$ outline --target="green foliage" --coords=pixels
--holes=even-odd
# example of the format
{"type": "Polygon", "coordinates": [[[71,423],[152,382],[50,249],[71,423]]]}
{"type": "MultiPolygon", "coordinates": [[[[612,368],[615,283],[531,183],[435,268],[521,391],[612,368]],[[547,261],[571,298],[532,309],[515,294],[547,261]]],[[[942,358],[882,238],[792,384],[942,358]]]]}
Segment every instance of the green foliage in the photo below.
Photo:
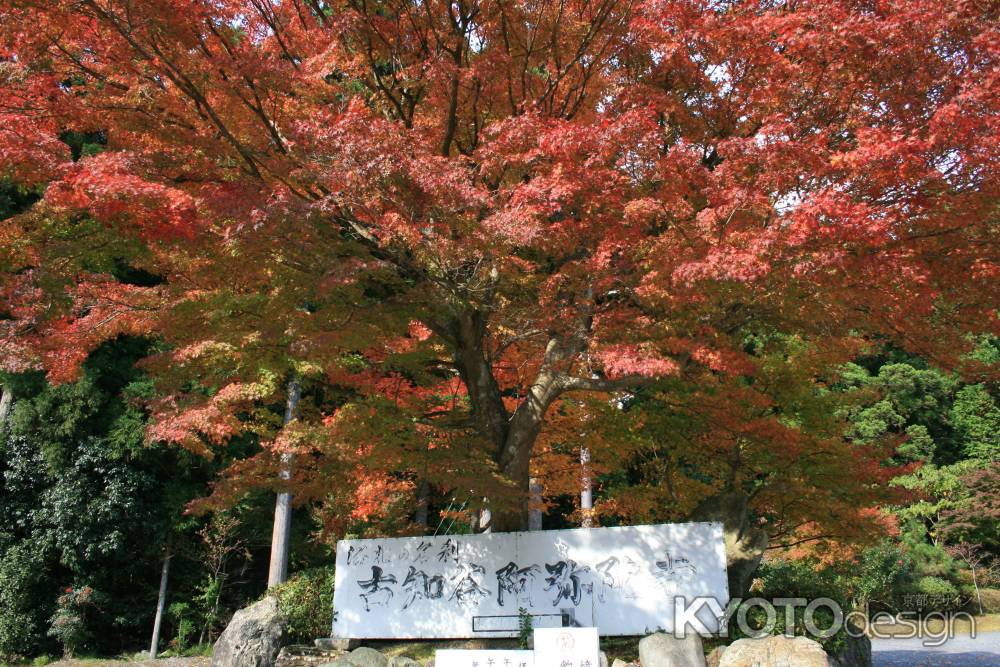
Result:
{"type": "Polygon", "coordinates": [[[916,593],[934,597],[940,604],[950,606],[959,606],[960,598],[959,591],[951,582],[939,577],[926,576],[919,579],[915,583],[913,589],[916,593]]]}
{"type": "MultiPolygon", "coordinates": [[[[133,364],[149,346],[145,341],[123,338],[100,347],[87,362],[80,380],[53,388],[36,373],[2,378],[13,390],[16,402],[0,448],[0,609],[0,655],[28,655],[57,650],[56,641],[73,643],[73,632],[79,628],[65,607],[55,607],[68,582],[85,581],[101,592],[107,603],[89,610],[86,621],[96,651],[116,653],[127,647],[121,643],[146,636],[151,625],[163,547],[173,515],[178,517],[185,501],[204,492],[204,466],[185,453],[142,444],[146,418],[133,397],[146,391],[147,382],[133,364]],[[46,632],[51,618],[57,620],[53,634],[46,632]]],[[[177,521],[178,530],[192,530],[194,526],[177,521]]],[[[172,584],[185,585],[183,573],[172,584]]]]}
{"type": "Polygon", "coordinates": [[[520,649],[525,650],[529,649],[529,642],[533,634],[533,620],[531,615],[526,608],[522,607],[518,609],[518,645],[520,649]]]}
{"type": "Polygon", "coordinates": [[[951,412],[951,420],[961,437],[963,453],[968,458],[990,461],[1000,459],[1000,407],[983,384],[965,386],[957,392],[951,412]]]}
{"type": "Polygon", "coordinates": [[[51,612],[52,601],[45,600],[44,570],[45,554],[40,545],[32,541],[25,541],[14,545],[0,555],[0,616],[0,661],[18,656],[35,654],[40,645],[40,635],[51,612]]]}
{"type": "Polygon", "coordinates": [[[886,540],[862,552],[856,562],[849,567],[841,577],[842,584],[856,609],[866,609],[870,611],[894,609],[897,592],[904,586],[912,565],[910,558],[899,545],[886,540]]]}
{"type": "Polygon", "coordinates": [[[892,362],[880,366],[874,374],[858,364],[849,364],[842,376],[846,388],[871,392],[877,399],[873,402],[863,403],[848,414],[850,425],[847,435],[855,441],[869,443],[893,436],[905,436],[909,439],[897,451],[899,462],[930,461],[939,450],[947,457],[952,457],[955,435],[947,416],[958,384],[957,378],[937,370],[919,367],[914,363],[892,362]]]}
{"type": "Polygon", "coordinates": [[[182,652],[191,647],[191,640],[197,630],[195,618],[195,613],[192,609],[190,604],[186,602],[175,602],[168,606],[167,611],[167,617],[173,621],[175,632],[175,636],[171,643],[174,650],[182,652]]]}
{"type": "MultiPolygon", "coordinates": [[[[830,598],[845,609],[850,609],[849,593],[842,578],[832,568],[819,568],[815,562],[807,560],[788,560],[780,559],[766,562],[760,566],[752,588],[753,595],[767,599],[780,598],[803,598],[810,600],[821,598],[830,598]]],[[[784,612],[777,614],[772,634],[777,635],[786,633],[798,635],[808,635],[805,625],[805,606],[795,607],[793,618],[793,626],[789,629],[784,612]]],[[[817,638],[828,652],[837,653],[845,646],[846,632],[842,630],[835,635],[825,638],[817,638]]],[[[818,628],[824,629],[833,626],[835,620],[832,611],[824,605],[815,610],[814,622],[818,628]]],[[[747,614],[747,621],[752,628],[761,629],[765,627],[767,620],[765,611],[759,607],[751,607],[747,614]]],[[[730,625],[730,636],[735,640],[743,636],[733,615],[730,625]]]]}
{"type": "Polygon", "coordinates": [[[334,573],[333,567],[319,567],[296,573],[286,582],[272,589],[268,592],[277,596],[280,610],[287,623],[287,630],[290,640],[301,642],[309,642],[318,637],[328,636],[332,625],[334,573]]]}

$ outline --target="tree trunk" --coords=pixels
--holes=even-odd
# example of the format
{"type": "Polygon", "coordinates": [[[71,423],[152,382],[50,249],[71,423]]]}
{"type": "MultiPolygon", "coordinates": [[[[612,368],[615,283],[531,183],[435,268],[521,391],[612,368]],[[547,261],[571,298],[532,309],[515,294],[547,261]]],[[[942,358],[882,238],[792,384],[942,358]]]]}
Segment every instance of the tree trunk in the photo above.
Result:
{"type": "MultiPolygon", "coordinates": [[[[278,492],[276,500],[272,536],[268,581],[268,588],[287,581],[291,530],[292,495],[288,492],[278,492]]],[[[301,392],[300,380],[297,375],[293,375],[288,384],[288,391],[284,421],[286,425],[295,419],[301,392]]],[[[292,454],[286,452],[281,454],[281,469],[279,475],[284,482],[291,478],[292,454]]]]}
{"type": "Polygon", "coordinates": [[[161,573],[157,605],[149,654],[151,659],[156,659],[161,629],[162,619],[164,614],[167,591],[169,571],[169,567],[172,555],[170,542],[168,538],[165,550],[161,573]]]}
{"type": "Polygon", "coordinates": [[[13,391],[6,385],[0,385],[0,435],[6,431],[7,420],[13,404],[13,391]]]}
{"type": "Polygon", "coordinates": [[[976,592],[980,615],[984,615],[985,614],[980,588],[978,583],[975,565],[970,564],[970,567],[973,579],[974,584],[974,588],[976,592]]]}
{"type": "Polygon", "coordinates": [[[426,479],[420,481],[417,488],[416,507],[414,519],[414,523],[426,530],[428,526],[429,503],[430,487],[426,479]]]}
{"type": "Polygon", "coordinates": [[[581,526],[585,528],[593,527],[593,508],[592,479],[590,461],[590,453],[588,447],[582,446],[580,450],[581,478],[580,503],[581,513],[581,526]]]}
{"type": "Polygon", "coordinates": [[[573,354],[574,348],[555,336],[549,340],[540,370],[513,414],[508,412],[485,347],[487,328],[487,313],[475,310],[464,312],[454,319],[445,330],[454,347],[455,363],[469,396],[473,419],[480,433],[494,445],[494,460],[503,476],[512,482],[518,494],[513,503],[496,503],[491,509],[490,528],[498,532],[527,530],[529,526],[530,460],[534,444],[541,430],[546,411],[554,400],[569,387],[566,376],[560,369],[573,354]]]}
{"type": "Polygon", "coordinates": [[[729,584],[730,597],[742,597],[749,589],[753,574],[760,562],[768,545],[768,536],[763,529],[750,525],[747,494],[731,491],[727,491],[703,500],[692,513],[691,521],[720,522],[723,526],[729,584]]]}
{"type": "Polygon", "coordinates": [[[533,478],[529,480],[529,520],[528,531],[538,531],[542,530],[543,524],[543,516],[541,508],[542,500],[542,485],[533,478]]]}
{"type": "Polygon", "coordinates": [[[505,477],[514,483],[517,493],[513,503],[505,503],[490,512],[492,516],[491,527],[497,532],[523,531],[528,529],[530,486],[530,458],[534,443],[541,427],[539,423],[536,427],[530,424],[528,429],[516,429],[512,426],[498,456],[501,471],[505,477]]]}

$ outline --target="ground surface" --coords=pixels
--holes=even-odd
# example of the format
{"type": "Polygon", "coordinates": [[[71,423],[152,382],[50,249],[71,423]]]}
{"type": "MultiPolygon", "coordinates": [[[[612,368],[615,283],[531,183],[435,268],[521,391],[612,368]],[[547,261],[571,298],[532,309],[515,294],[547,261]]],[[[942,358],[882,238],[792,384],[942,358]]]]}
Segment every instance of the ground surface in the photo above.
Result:
{"type": "Polygon", "coordinates": [[[161,658],[156,660],[134,661],[87,659],[79,660],[65,660],[49,663],[48,667],[209,667],[212,658],[202,657],[194,658],[161,658]]]}
{"type": "Polygon", "coordinates": [[[937,647],[923,645],[923,639],[877,639],[873,641],[874,667],[1000,667],[1000,632],[982,632],[974,639],[968,636],[958,636],[937,647]]]}

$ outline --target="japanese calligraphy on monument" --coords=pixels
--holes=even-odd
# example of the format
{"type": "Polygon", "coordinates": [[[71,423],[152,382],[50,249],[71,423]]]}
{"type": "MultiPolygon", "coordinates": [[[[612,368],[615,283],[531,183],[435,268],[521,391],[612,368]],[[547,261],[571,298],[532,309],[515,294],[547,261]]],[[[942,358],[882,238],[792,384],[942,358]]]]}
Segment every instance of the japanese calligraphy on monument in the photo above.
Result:
{"type": "MultiPolygon", "coordinates": [[[[673,627],[674,598],[714,597],[723,608],[728,600],[722,525],[717,523],[688,523],[606,528],[366,540],[342,540],[337,547],[333,636],[347,638],[426,638],[517,637],[521,608],[531,615],[532,627],[599,627],[601,635],[634,635],[673,627]]],[[[709,628],[714,627],[715,619],[703,619],[709,628]]]]}

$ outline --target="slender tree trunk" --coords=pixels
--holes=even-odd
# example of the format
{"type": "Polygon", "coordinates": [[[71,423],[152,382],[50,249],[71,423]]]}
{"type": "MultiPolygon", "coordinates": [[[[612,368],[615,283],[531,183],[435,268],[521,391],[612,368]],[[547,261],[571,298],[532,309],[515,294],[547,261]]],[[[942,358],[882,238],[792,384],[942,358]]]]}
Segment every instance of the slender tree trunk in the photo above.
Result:
{"type": "Polygon", "coordinates": [[[0,385],[0,433],[4,433],[6,430],[7,420],[13,404],[13,391],[6,385],[0,385]]]}
{"type": "Polygon", "coordinates": [[[581,478],[580,504],[581,508],[581,526],[587,528],[593,527],[593,507],[592,484],[592,476],[590,462],[591,458],[589,449],[583,445],[580,450],[581,478]]]}
{"type": "Polygon", "coordinates": [[[529,481],[529,508],[528,531],[538,531],[542,530],[543,522],[543,516],[541,508],[542,500],[542,486],[536,479],[532,478],[529,481]]]}
{"type": "MultiPolygon", "coordinates": [[[[274,517],[268,580],[268,588],[287,581],[291,530],[291,512],[292,494],[288,492],[281,492],[277,494],[274,517]]],[[[284,423],[287,424],[296,418],[301,392],[300,380],[296,374],[289,381],[284,423]]],[[[284,482],[291,478],[292,453],[281,453],[281,469],[279,475],[284,482]]]]}
{"type": "Polygon", "coordinates": [[[161,573],[157,605],[149,654],[151,659],[156,659],[161,629],[162,619],[164,614],[168,582],[170,561],[172,557],[170,540],[168,539],[165,550],[161,573]]]}
{"type": "Polygon", "coordinates": [[[429,503],[430,487],[426,479],[420,481],[417,489],[416,508],[414,522],[426,530],[428,526],[429,503]]]}
{"type": "Polygon", "coordinates": [[[970,564],[971,573],[973,578],[974,586],[976,592],[980,615],[984,615],[984,608],[980,589],[978,583],[975,565],[970,564]]]}

